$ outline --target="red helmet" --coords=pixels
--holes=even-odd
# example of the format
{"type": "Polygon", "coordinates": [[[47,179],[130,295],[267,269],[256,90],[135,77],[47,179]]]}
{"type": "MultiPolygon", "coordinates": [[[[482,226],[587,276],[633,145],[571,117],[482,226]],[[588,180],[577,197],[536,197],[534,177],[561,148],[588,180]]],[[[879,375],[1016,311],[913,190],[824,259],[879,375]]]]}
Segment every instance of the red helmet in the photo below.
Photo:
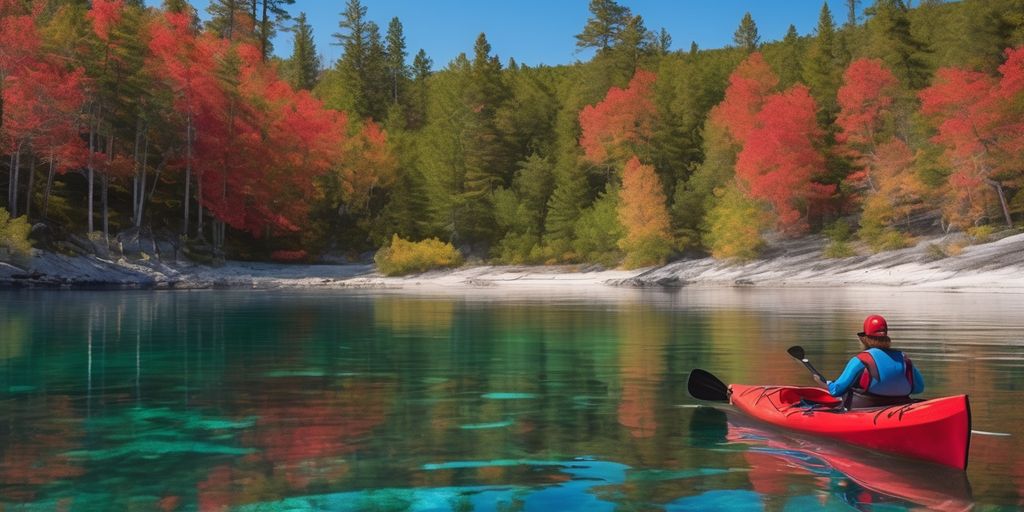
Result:
{"type": "Polygon", "coordinates": [[[870,315],[864,320],[862,332],[858,333],[858,336],[870,336],[874,337],[879,336],[887,336],[887,322],[881,315],[870,315]]]}

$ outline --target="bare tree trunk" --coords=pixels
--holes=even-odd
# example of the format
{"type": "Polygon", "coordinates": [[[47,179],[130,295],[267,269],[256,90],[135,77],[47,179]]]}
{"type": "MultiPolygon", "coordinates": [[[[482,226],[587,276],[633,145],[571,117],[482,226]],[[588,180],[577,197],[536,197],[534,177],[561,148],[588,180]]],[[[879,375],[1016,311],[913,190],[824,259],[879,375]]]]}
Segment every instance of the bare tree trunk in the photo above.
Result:
{"type": "Polygon", "coordinates": [[[203,198],[202,183],[202,171],[197,174],[197,198],[198,207],[197,230],[197,237],[200,239],[204,239],[204,211],[202,199],[203,198]]]}
{"type": "Polygon", "coordinates": [[[9,173],[8,194],[7,203],[8,209],[13,202],[12,197],[14,188],[13,186],[15,163],[15,154],[13,151],[10,155],[9,168],[9,173]]]}
{"type": "Polygon", "coordinates": [[[48,201],[51,193],[55,167],[53,150],[51,147],[50,156],[49,167],[46,186],[44,194],[43,211],[42,217],[46,220],[48,213],[48,201]]]}
{"type": "Polygon", "coordinates": [[[133,152],[134,170],[132,184],[132,216],[133,222],[137,215],[140,191],[139,186],[139,152],[141,125],[142,121],[140,116],[137,120],[133,152]]]}
{"type": "Polygon", "coordinates": [[[21,149],[23,145],[19,144],[16,151],[15,165],[13,171],[13,183],[11,192],[12,198],[10,204],[10,216],[13,218],[18,216],[18,190],[19,182],[21,149]]]}
{"type": "Polygon", "coordinates": [[[140,198],[137,208],[135,223],[135,227],[141,227],[146,196],[147,171],[148,153],[148,146],[149,142],[148,133],[143,135],[144,139],[143,152],[143,157],[141,169],[140,198]]]}
{"type": "Polygon", "coordinates": [[[269,32],[268,5],[269,0],[261,0],[262,4],[262,15],[260,23],[261,60],[265,63],[268,55],[269,32]]]}
{"type": "Polygon", "coordinates": [[[112,163],[113,156],[114,138],[112,132],[107,141],[108,172],[103,173],[102,180],[102,201],[103,233],[105,242],[109,244],[109,219],[108,200],[109,178],[109,168],[112,163]]]}
{"type": "Polygon", "coordinates": [[[1006,199],[1003,187],[998,181],[987,179],[988,184],[996,189],[1000,202],[1003,214],[1008,227],[1012,228],[1013,224],[1006,199]]]}
{"type": "Polygon", "coordinates": [[[96,127],[97,123],[96,119],[91,119],[89,125],[89,138],[87,164],[88,198],[87,215],[88,220],[87,225],[87,229],[89,233],[94,231],[94,153],[96,138],[96,127]]]}
{"type": "Polygon", "coordinates": [[[35,155],[33,154],[30,159],[30,164],[28,170],[29,175],[28,180],[26,196],[26,205],[25,212],[26,220],[30,219],[30,215],[33,193],[35,169],[35,155]]]}
{"type": "Polygon", "coordinates": [[[186,138],[186,177],[184,199],[184,215],[182,233],[187,239],[189,230],[190,196],[192,165],[192,144],[191,111],[187,117],[186,138]]]}

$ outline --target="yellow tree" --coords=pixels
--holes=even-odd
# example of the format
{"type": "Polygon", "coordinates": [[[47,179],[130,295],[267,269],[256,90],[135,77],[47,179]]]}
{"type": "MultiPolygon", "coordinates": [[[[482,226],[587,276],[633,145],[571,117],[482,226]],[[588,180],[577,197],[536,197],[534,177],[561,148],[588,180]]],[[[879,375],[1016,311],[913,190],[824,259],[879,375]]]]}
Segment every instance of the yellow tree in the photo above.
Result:
{"type": "Polygon", "coordinates": [[[626,163],[623,173],[623,183],[619,193],[619,219],[625,230],[625,235],[619,242],[619,247],[627,253],[623,264],[628,268],[633,268],[664,263],[671,251],[671,240],[670,219],[662,186],[653,166],[641,164],[638,158],[634,156],[626,163]]]}

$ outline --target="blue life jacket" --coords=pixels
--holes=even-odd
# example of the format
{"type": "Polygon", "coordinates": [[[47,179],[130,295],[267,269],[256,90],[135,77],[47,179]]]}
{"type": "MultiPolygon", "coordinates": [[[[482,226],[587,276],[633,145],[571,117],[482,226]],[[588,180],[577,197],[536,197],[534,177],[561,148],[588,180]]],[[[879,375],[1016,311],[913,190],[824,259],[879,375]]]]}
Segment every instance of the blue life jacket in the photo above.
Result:
{"type": "Polygon", "coordinates": [[[908,396],[914,390],[914,370],[911,360],[900,351],[871,348],[860,353],[856,356],[865,366],[855,387],[861,392],[884,396],[908,396]]]}

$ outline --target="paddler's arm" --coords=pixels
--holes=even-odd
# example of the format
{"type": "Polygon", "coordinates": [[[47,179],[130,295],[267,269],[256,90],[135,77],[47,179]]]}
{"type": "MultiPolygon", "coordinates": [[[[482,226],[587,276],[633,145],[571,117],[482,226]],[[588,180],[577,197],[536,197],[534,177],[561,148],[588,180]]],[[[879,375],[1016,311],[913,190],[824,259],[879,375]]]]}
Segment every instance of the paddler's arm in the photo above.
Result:
{"type": "Polygon", "coordinates": [[[924,391],[925,385],[923,377],[915,365],[912,365],[913,377],[913,388],[910,394],[916,394],[920,393],[924,391]]]}
{"type": "Polygon", "coordinates": [[[830,395],[837,397],[844,395],[849,389],[859,378],[861,373],[865,367],[863,363],[858,358],[854,357],[848,363],[842,374],[834,381],[829,381],[827,384],[830,395]]]}

